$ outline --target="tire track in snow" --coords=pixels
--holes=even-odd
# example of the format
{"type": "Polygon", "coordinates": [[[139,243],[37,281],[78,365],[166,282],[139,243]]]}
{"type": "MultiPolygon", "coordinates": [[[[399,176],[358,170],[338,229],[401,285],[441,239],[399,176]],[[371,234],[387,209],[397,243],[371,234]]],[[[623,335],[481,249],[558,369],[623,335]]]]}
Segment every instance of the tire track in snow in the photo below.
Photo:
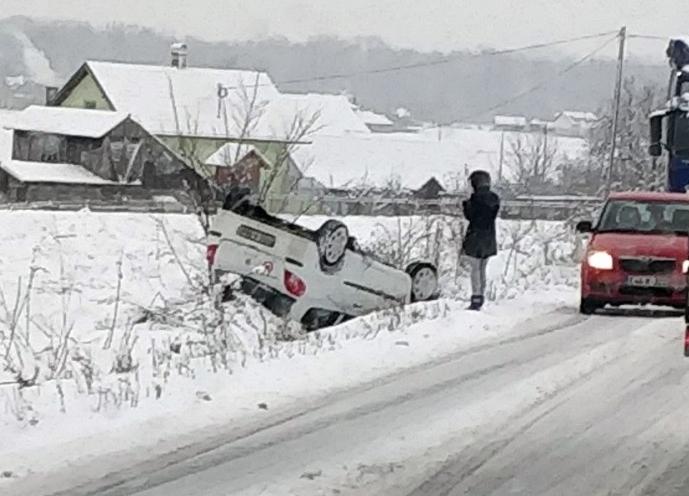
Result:
{"type": "MultiPolygon", "coordinates": [[[[490,441],[475,455],[465,461],[463,452],[451,459],[435,474],[406,496],[447,496],[459,485],[477,472],[489,461],[501,452],[522,435],[555,410],[567,400],[562,398],[554,404],[549,404],[555,399],[587,381],[602,369],[610,365],[620,358],[601,363],[586,373],[577,377],[567,384],[550,393],[506,419],[504,423],[508,428],[498,427],[497,431],[502,432],[506,430],[510,433],[506,436],[498,436],[498,440],[490,441]],[[534,417],[533,411],[544,406],[548,407],[534,417]],[[462,469],[458,473],[457,468],[458,464],[462,464],[462,469]],[[517,424],[518,428],[511,428],[517,424]]],[[[469,490],[468,494],[472,494],[469,490]]]]}
{"type": "Polygon", "coordinates": [[[351,397],[370,392],[432,369],[444,366],[473,355],[538,338],[575,327],[589,318],[576,314],[571,315],[559,310],[545,314],[540,320],[532,319],[516,324],[510,336],[473,346],[430,362],[406,369],[395,374],[331,396],[309,408],[301,408],[270,423],[239,434],[235,431],[220,433],[214,438],[195,445],[184,446],[174,451],[163,454],[145,465],[109,473],[98,479],[64,491],[53,492],[50,496],[68,496],[93,495],[108,496],[127,495],[154,487],[175,479],[195,473],[206,468],[247,456],[257,451],[313,433],[339,423],[384,410],[392,405],[412,400],[420,394],[426,395],[479,379],[491,373],[525,364],[521,358],[509,360],[443,381],[428,388],[407,392],[384,401],[377,401],[332,417],[327,417],[299,429],[292,429],[288,435],[246,448],[227,452],[230,445],[249,440],[253,437],[316,414],[333,402],[344,403],[351,397]],[[528,327],[529,332],[521,333],[518,329],[528,327]],[[144,480],[142,474],[147,474],[144,480]]]}
{"type": "MultiPolygon", "coordinates": [[[[504,464],[511,460],[511,465],[495,465],[490,472],[481,476],[472,484],[471,479],[487,464],[500,455],[522,436],[561,408],[565,419],[571,410],[570,398],[579,391],[586,391],[592,381],[606,382],[610,373],[600,374],[605,369],[612,369],[623,363],[636,348],[636,341],[656,340],[662,348],[668,348],[677,338],[671,335],[656,336],[652,332],[657,323],[650,321],[634,331],[629,340],[623,336],[617,340],[625,343],[618,353],[547,397],[541,399],[533,407],[524,409],[481,437],[488,444],[469,457],[463,452],[457,453],[446,462],[438,473],[432,474],[409,494],[415,496],[444,496],[461,494],[544,494],[534,487],[525,488],[520,492],[504,487],[518,472],[520,464],[532,468],[539,460],[528,454],[530,449],[534,455],[549,459],[548,443],[537,442],[523,453],[516,447],[502,457],[504,464]],[[501,436],[505,429],[511,433],[507,436],[501,436]],[[556,404],[551,402],[560,397],[556,404]]],[[[622,389],[620,398],[607,398],[604,407],[614,413],[624,403],[632,406],[642,400],[646,393],[657,390],[679,371],[677,367],[668,370],[654,363],[650,366],[640,367],[639,375],[651,368],[654,373],[639,382],[637,376],[629,381],[635,388],[622,389]]],[[[641,418],[635,431],[624,432],[629,438],[634,439],[635,434],[644,432],[661,421],[662,414],[650,414],[641,418]]],[[[576,485],[567,483],[567,477],[562,479],[556,464],[553,468],[552,478],[560,477],[556,490],[550,494],[586,494],[572,490],[576,485]]],[[[599,494],[617,494],[626,496],[632,493],[626,489],[634,487],[644,478],[638,473],[636,479],[626,478],[627,485],[619,492],[602,492],[599,494]]],[[[592,472],[586,464],[592,460],[586,456],[578,469],[571,467],[574,476],[592,472]]],[[[646,459],[640,458],[637,465],[644,468],[646,459]]],[[[613,351],[615,343],[603,346],[613,351]]],[[[596,424],[589,424],[585,431],[596,424]]],[[[560,416],[554,421],[561,422],[560,416]]]]}

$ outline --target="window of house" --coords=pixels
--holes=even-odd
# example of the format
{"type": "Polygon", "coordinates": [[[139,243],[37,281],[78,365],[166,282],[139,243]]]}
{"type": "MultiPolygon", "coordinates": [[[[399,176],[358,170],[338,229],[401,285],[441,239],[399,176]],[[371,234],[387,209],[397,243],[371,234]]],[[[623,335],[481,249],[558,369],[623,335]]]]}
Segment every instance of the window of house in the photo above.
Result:
{"type": "Polygon", "coordinates": [[[66,144],[64,136],[35,132],[17,132],[15,135],[15,143],[13,157],[18,160],[42,162],[63,162],[66,158],[66,144]]]}
{"type": "Polygon", "coordinates": [[[84,100],[84,108],[89,109],[96,109],[97,105],[95,100],[84,100]]]}

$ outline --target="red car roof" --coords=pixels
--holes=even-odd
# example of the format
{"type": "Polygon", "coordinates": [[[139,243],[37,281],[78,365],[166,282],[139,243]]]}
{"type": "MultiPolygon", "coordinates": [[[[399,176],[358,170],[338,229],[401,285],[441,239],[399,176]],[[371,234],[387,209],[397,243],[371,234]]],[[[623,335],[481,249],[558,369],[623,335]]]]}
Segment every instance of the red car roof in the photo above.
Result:
{"type": "Polygon", "coordinates": [[[639,191],[637,192],[615,192],[610,194],[608,198],[612,200],[644,201],[648,202],[659,201],[682,202],[689,203],[689,194],[661,192],[649,192],[639,191]]]}

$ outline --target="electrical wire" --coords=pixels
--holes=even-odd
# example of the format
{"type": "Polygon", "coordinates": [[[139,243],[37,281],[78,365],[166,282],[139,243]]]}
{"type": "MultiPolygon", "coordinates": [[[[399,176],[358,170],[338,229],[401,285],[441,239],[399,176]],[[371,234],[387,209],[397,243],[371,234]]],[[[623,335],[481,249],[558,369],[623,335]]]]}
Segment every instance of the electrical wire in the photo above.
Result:
{"type": "Polygon", "coordinates": [[[620,36],[616,35],[606,41],[601,45],[581,58],[573,62],[563,69],[557,72],[554,76],[550,77],[523,91],[515,95],[492,106],[463,119],[465,121],[471,121],[486,114],[506,106],[524,97],[541,89],[546,86],[555,79],[565,75],[592,58],[608,46],[620,36]]]}
{"type": "MultiPolygon", "coordinates": [[[[518,47],[477,53],[468,55],[464,53],[457,55],[446,56],[437,60],[420,62],[387,67],[344,73],[336,73],[303,78],[279,81],[274,82],[278,85],[290,85],[341,79],[365,75],[381,74],[401,71],[447,64],[457,60],[464,60],[468,59],[517,53],[562,45],[588,40],[596,39],[618,33],[616,31],[605,32],[557,40],[550,42],[534,44],[518,47]]],[[[264,84],[252,85],[250,87],[272,86],[274,83],[262,83],[264,84]]],[[[226,90],[239,89],[239,86],[221,86],[226,90]]]]}
{"type": "Polygon", "coordinates": [[[626,37],[632,39],[638,39],[649,40],[669,42],[670,38],[672,37],[664,36],[651,35],[637,34],[630,34],[626,37]]]}

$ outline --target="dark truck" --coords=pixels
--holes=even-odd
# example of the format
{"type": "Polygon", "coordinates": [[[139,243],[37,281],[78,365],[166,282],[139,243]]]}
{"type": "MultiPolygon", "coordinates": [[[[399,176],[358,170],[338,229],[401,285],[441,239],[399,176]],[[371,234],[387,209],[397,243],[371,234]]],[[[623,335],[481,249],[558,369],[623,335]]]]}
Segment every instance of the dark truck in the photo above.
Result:
{"type": "Polygon", "coordinates": [[[669,99],[666,108],[654,112],[650,117],[650,139],[649,152],[652,157],[660,157],[664,150],[668,155],[667,174],[667,191],[672,192],[686,193],[689,185],[689,39],[671,39],[667,52],[671,67],[670,83],[668,91],[669,99]]]}
{"type": "MultiPolygon", "coordinates": [[[[664,150],[668,156],[666,189],[670,192],[684,193],[688,195],[689,185],[689,37],[671,39],[666,53],[670,62],[671,70],[668,92],[669,99],[666,108],[653,113],[650,117],[650,139],[649,152],[652,157],[660,157],[664,150]]],[[[685,322],[684,355],[689,358],[689,298],[685,302],[685,322]]]]}

